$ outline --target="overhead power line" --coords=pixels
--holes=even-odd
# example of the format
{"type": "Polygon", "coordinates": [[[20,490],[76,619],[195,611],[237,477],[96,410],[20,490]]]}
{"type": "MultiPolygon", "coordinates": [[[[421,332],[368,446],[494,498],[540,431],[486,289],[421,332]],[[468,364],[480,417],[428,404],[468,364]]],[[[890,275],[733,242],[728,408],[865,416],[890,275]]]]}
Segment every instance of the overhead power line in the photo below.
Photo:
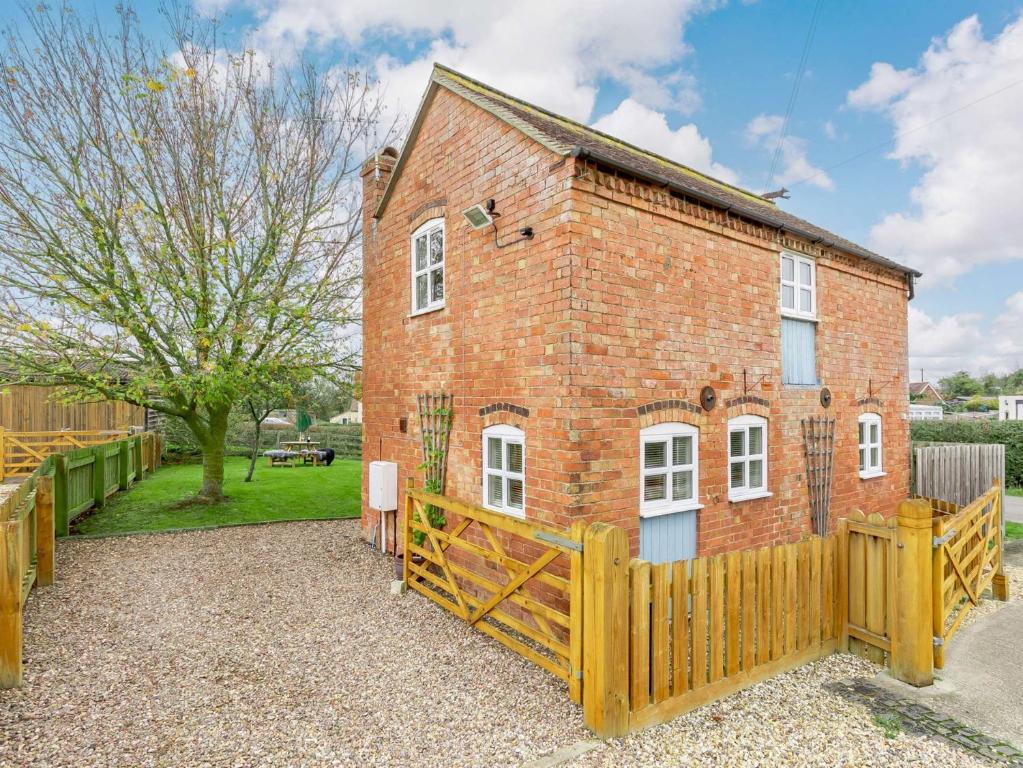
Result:
{"type": "Polygon", "coordinates": [[[803,184],[843,166],[847,165],[872,153],[895,144],[901,138],[926,128],[955,115],[979,103],[992,98],[1022,83],[1023,79],[1018,79],[1000,88],[926,122],[912,128],[897,132],[890,139],[868,147],[849,157],[839,162],[819,170],[812,174],[792,183],[788,186],[793,187],[803,184]]]}
{"type": "Polygon", "coordinates": [[[765,192],[770,190],[781,154],[791,118],[805,72],[814,35],[819,22],[822,0],[817,0],[814,7],[799,63],[795,75],[792,89],[784,116],[769,172],[764,187],[765,192]]]}

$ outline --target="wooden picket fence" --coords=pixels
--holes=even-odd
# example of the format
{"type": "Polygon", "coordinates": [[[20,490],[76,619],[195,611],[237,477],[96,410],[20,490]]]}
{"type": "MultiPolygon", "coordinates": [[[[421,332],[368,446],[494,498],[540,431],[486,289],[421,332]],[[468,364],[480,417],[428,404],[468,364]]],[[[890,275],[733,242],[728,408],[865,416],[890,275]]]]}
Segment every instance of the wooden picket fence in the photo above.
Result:
{"type": "Polygon", "coordinates": [[[634,559],[629,566],[629,730],[634,730],[665,721],[751,684],[834,652],[837,647],[836,595],[839,589],[836,536],[816,537],[788,545],[659,564],[634,559]]]}
{"type": "Polygon", "coordinates": [[[159,466],[159,438],[150,432],[135,437],[45,457],[36,469],[0,505],[0,688],[18,687],[22,681],[22,618],[24,605],[33,586],[52,585],[54,570],[54,539],[56,534],[67,535],[69,522],[87,509],[103,506],[107,498],[120,490],[125,490],[159,466]]]}
{"type": "Polygon", "coordinates": [[[972,608],[978,605],[985,590],[991,588],[996,599],[1007,600],[1007,584],[1003,573],[1002,510],[1001,488],[996,477],[995,483],[986,492],[969,504],[960,508],[947,502],[937,501],[933,503],[940,513],[933,518],[933,562],[932,566],[933,634],[935,639],[934,658],[935,668],[944,668],[946,646],[959,629],[972,608]]]}
{"type": "Polygon", "coordinates": [[[0,482],[13,477],[26,477],[32,474],[48,456],[66,451],[120,440],[128,436],[128,430],[99,430],[28,432],[9,431],[0,426],[0,482]]]}
{"type": "Polygon", "coordinates": [[[839,522],[835,533],[784,545],[660,564],[630,558],[625,530],[605,523],[575,523],[570,531],[561,531],[412,489],[406,493],[404,583],[567,682],[572,699],[582,702],[585,722],[599,737],[614,737],[663,722],[750,685],[839,650],[862,654],[889,666],[897,679],[919,686],[932,684],[934,666],[941,666],[940,646],[958,629],[963,614],[987,586],[993,586],[996,598],[1005,599],[1005,581],[1001,573],[1000,490],[997,485],[963,509],[919,499],[903,501],[892,518],[856,513],[839,522]],[[425,513],[426,503],[442,508],[451,529],[432,528],[425,513]],[[940,611],[943,631],[931,633],[940,611]],[[424,538],[421,545],[412,540],[417,531],[424,538]]]}

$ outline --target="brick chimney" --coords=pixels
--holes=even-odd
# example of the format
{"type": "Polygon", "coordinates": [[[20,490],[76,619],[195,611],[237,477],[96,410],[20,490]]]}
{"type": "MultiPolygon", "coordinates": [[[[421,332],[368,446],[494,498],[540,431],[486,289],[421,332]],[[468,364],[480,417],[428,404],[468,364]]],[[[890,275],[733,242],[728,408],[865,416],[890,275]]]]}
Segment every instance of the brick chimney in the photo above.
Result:
{"type": "Polygon", "coordinates": [[[367,159],[362,168],[361,173],[363,184],[363,203],[362,207],[363,223],[363,244],[364,260],[371,254],[374,241],[376,221],[373,217],[397,161],[398,151],[392,147],[387,147],[373,154],[367,159]]]}

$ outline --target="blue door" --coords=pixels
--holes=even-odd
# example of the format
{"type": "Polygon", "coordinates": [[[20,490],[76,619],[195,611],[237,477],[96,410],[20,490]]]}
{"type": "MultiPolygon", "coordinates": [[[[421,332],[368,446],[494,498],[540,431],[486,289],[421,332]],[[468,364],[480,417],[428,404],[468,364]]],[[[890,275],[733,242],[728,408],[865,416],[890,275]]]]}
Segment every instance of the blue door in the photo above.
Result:
{"type": "Polygon", "coordinates": [[[692,558],[696,557],[696,510],[640,518],[640,550],[639,557],[654,563],[659,563],[692,558]]]}

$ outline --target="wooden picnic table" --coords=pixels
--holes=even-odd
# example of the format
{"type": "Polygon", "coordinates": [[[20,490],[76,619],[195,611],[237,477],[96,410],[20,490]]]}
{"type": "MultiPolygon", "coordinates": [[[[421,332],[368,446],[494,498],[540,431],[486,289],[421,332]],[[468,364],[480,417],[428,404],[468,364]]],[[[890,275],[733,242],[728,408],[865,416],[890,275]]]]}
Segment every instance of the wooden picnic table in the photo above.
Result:
{"type": "Polygon", "coordinates": [[[297,440],[299,441],[282,441],[279,446],[285,450],[300,453],[300,457],[303,464],[312,464],[315,466],[319,466],[319,456],[318,451],[320,443],[316,441],[297,440]]]}

